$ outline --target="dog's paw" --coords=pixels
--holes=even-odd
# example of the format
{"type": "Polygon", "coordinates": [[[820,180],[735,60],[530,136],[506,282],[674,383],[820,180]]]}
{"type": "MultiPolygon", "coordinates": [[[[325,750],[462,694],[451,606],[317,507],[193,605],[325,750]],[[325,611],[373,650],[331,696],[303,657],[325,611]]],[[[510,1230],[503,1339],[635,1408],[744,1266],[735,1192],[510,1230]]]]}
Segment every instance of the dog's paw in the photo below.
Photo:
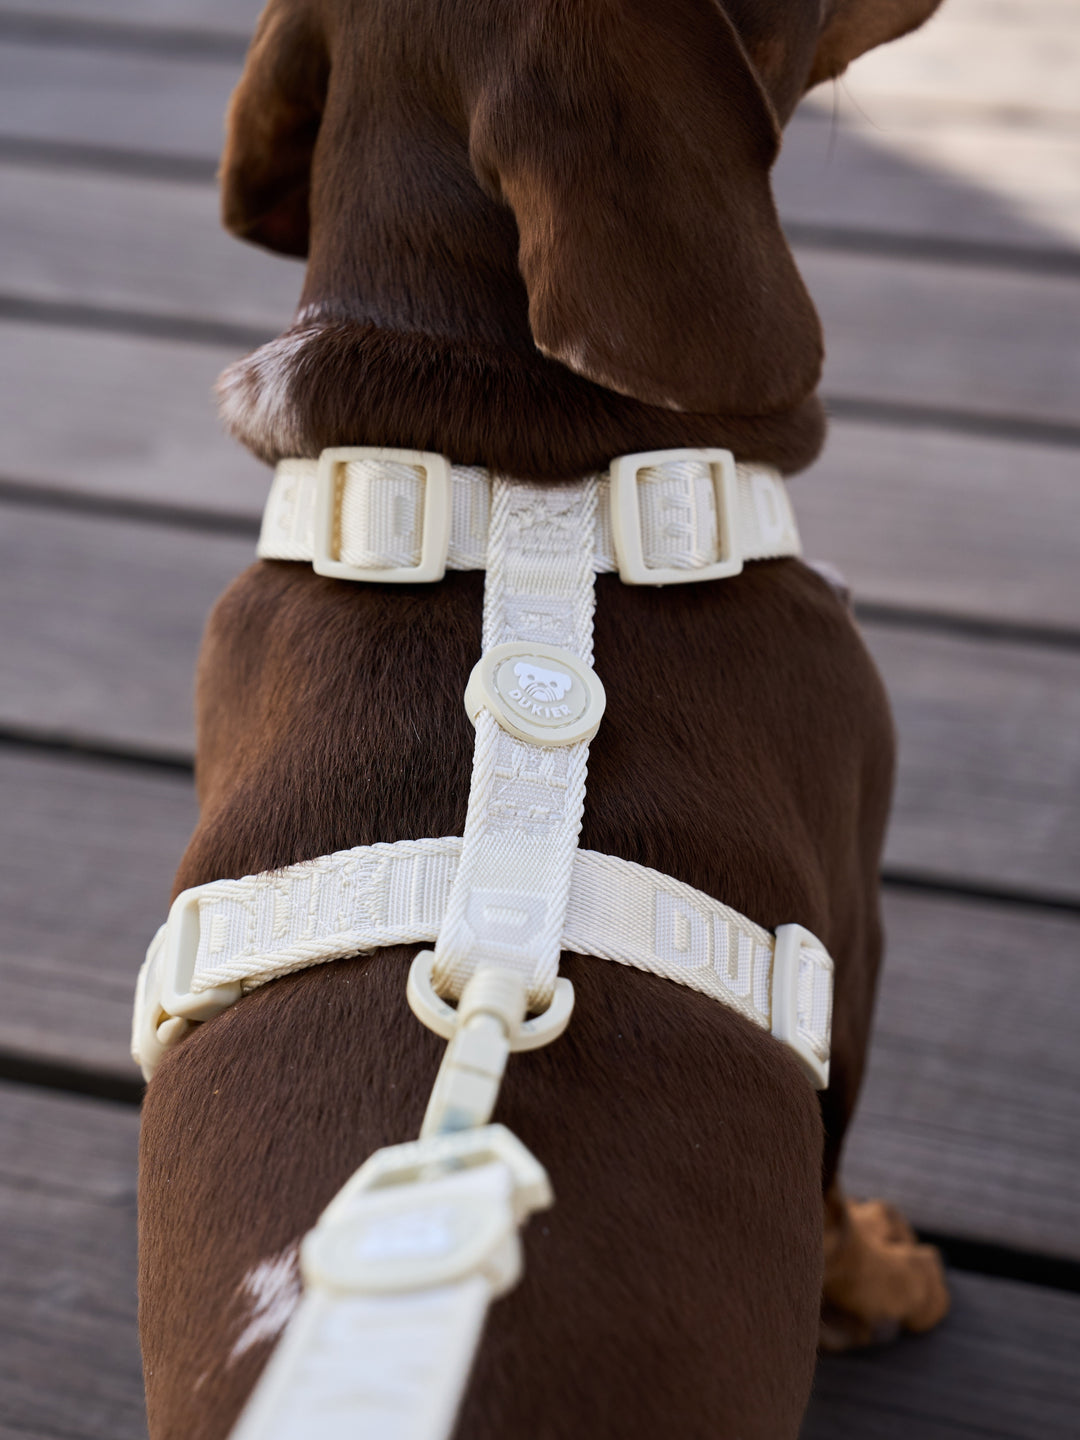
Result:
{"type": "Polygon", "coordinates": [[[893,1338],[901,1329],[916,1332],[929,1330],[943,1319],[950,1305],[940,1254],[934,1247],[920,1243],[904,1217],[892,1206],[880,1200],[860,1202],[831,1196],[826,1213],[825,1244],[825,1269],[819,1343],[822,1351],[835,1352],[881,1343],[893,1338]]]}

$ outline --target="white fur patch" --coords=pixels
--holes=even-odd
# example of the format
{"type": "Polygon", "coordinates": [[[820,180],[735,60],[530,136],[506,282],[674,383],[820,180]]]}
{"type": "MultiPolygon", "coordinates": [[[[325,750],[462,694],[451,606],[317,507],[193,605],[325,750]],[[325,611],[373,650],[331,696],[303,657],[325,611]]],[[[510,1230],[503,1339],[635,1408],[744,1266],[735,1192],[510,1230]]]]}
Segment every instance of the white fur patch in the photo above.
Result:
{"type": "Polygon", "coordinates": [[[301,1284],[298,1261],[298,1246],[293,1245],[279,1255],[260,1262],[246,1274],[239,1288],[242,1300],[250,1306],[250,1314],[245,1327],[231,1350],[229,1360],[233,1363],[254,1346],[262,1342],[276,1339],[289,1321],[301,1298],[301,1284]]]}
{"type": "Polygon", "coordinates": [[[311,324],[276,339],[229,366],[219,378],[216,389],[222,418],[231,434],[262,455],[290,456],[302,454],[303,434],[301,416],[291,392],[292,381],[302,361],[304,349],[323,332],[323,325],[311,324]]]}

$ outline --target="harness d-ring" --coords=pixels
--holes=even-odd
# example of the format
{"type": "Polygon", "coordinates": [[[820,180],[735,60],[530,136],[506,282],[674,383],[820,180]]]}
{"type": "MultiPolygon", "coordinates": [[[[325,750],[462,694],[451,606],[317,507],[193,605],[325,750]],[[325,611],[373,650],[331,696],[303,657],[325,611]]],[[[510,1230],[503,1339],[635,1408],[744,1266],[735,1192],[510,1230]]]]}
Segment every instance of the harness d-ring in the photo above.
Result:
{"type": "MultiPolygon", "coordinates": [[[[433,950],[421,950],[416,956],[410,969],[406,992],[409,1005],[419,1020],[440,1037],[449,1041],[458,1029],[462,1018],[458,1008],[446,1001],[434,990],[432,975],[436,955],[433,950]]],[[[574,991],[572,983],[566,977],[557,977],[551,1005],[540,1014],[522,1021],[509,1041],[509,1050],[514,1053],[540,1048],[558,1038],[567,1028],[574,1007],[574,991]]]]}

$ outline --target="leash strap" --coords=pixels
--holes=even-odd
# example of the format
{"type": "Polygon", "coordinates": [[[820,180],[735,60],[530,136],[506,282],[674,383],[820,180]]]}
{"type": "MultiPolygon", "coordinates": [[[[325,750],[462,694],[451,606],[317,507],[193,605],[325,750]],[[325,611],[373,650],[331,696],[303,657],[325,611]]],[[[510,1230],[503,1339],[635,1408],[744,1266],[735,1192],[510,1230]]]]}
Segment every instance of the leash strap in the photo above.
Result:
{"type": "MultiPolygon", "coordinates": [[[[444,457],[430,452],[351,447],[326,450],[319,460],[288,459],[278,463],[264,513],[257,551],[259,558],[308,562],[320,573],[356,581],[411,582],[438,580],[446,569],[485,569],[497,477],[479,467],[452,465],[444,457]]],[[[670,584],[736,574],[743,561],[801,553],[793,510],[779,471],[767,466],[737,463],[728,451],[676,450],[620,457],[598,481],[593,568],[598,573],[618,571],[627,584],[670,584]]]]}
{"type": "Polygon", "coordinates": [[[518,1229],[531,1213],[552,1204],[551,1188],[542,1167],[505,1127],[495,1125],[380,1150],[349,1180],[302,1242],[300,1260],[305,1292],[231,1436],[231,1440],[437,1440],[450,1434],[490,1301],[514,1286],[522,1270],[518,1229]]]}

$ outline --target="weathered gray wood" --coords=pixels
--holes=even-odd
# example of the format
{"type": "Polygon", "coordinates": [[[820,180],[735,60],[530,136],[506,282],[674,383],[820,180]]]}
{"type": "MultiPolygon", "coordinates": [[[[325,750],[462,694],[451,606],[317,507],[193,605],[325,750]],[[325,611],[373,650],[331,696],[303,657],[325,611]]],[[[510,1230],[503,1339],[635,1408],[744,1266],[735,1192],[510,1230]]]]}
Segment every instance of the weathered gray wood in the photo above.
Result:
{"type": "Polygon", "coordinates": [[[1080,250],[1080,196],[1073,180],[1080,157],[1080,137],[1073,128],[1010,123],[1007,117],[941,115],[888,117],[870,120],[852,104],[841,104],[835,121],[832,102],[815,94],[790,121],[773,177],[782,220],[798,235],[800,226],[826,227],[912,239],[966,242],[975,247],[1010,246],[1030,254],[1032,265],[1045,250],[1075,256],[1080,250]]]}
{"type": "Polygon", "coordinates": [[[0,1049],[6,1054],[106,1072],[130,1080],[137,1078],[128,1053],[131,1007],[135,975],[150,938],[166,914],[173,874],[197,814],[190,776],[0,747],[0,789],[5,797],[0,819],[0,911],[5,917],[0,939],[0,967],[4,1000],[0,1010],[0,1049]]]}
{"type": "MultiPolygon", "coordinates": [[[[1080,919],[978,902],[892,891],[885,893],[888,956],[866,1090],[844,1165],[854,1194],[882,1194],[899,1203],[925,1228],[1080,1259],[1075,1217],[1080,1196],[1080,1122],[1074,1098],[1080,1083],[1080,1051],[1072,1041],[1080,1024],[1080,998],[1072,981],[1080,955],[1080,919]]],[[[128,1044],[133,979],[147,942],[165,914],[170,879],[194,820],[194,797],[188,780],[89,761],[0,750],[0,850],[5,857],[0,886],[5,925],[0,942],[0,1050],[132,1078],[128,1044]]]]}
{"type": "MultiPolygon", "coordinates": [[[[0,1422],[9,1434],[53,1440],[141,1440],[145,1433],[135,1330],[134,1271],[134,1177],[137,1116],[123,1107],[4,1086],[0,1114],[0,1142],[6,1157],[0,1180],[0,1211],[4,1219],[5,1285],[0,1293],[0,1422]]],[[[1080,1337],[1080,1299],[1010,1283],[953,1275],[954,1314],[936,1334],[871,1354],[822,1364],[803,1440],[910,1440],[956,1440],[971,1436],[995,1440],[1064,1440],[1074,1434],[1078,1395],[1075,1350],[1080,1337]]]]}
{"type": "Polygon", "coordinates": [[[0,164],[0,192],[4,197],[5,242],[0,265],[0,290],[28,299],[77,303],[187,317],[198,316],[246,324],[275,333],[289,323],[303,278],[303,265],[234,240],[221,227],[216,187],[80,172],[0,164]]]}
{"type": "Polygon", "coordinates": [[[141,1440],[145,1433],[141,1377],[135,1332],[135,1153],[138,1119],[134,1110],[105,1102],[68,1098],[13,1086],[0,1087],[0,1227],[4,1280],[0,1290],[0,1424],[9,1435],[38,1435],[53,1440],[141,1440]]]}
{"type": "MultiPolygon", "coordinates": [[[[1037,623],[1080,624],[1080,587],[1076,580],[1074,537],[1080,524],[1080,454],[1070,450],[835,420],[823,460],[792,488],[808,553],[840,563],[863,599],[1037,623]]],[[[265,497],[269,472],[221,432],[214,415],[211,386],[233,354],[229,349],[34,325],[0,325],[0,432],[5,436],[0,478],[114,497],[258,517],[265,497]]]]}
{"type": "Polygon", "coordinates": [[[844,571],[858,599],[954,613],[1075,627],[1080,620],[1076,538],[1080,533],[1080,451],[943,433],[834,421],[822,459],[791,487],[807,554],[834,561],[844,571]]]}
{"type": "Polygon", "coordinates": [[[1005,1244],[1032,1251],[1080,1258],[1080,1113],[1076,1104],[1080,1052],[1075,1042],[1080,1011],[1074,978],[1080,961],[1080,921],[1074,916],[887,890],[884,908],[888,945],[867,1080],[844,1166],[846,1182],[854,1195],[881,1195],[902,1205],[917,1224],[932,1231],[1005,1244]]]}
{"type": "Polygon", "coordinates": [[[265,500],[270,472],[224,435],[216,419],[212,390],[217,375],[238,352],[220,347],[22,324],[0,326],[0,431],[5,439],[0,467],[5,478],[106,495],[257,516],[265,500]]]}
{"type": "Polygon", "coordinates": [[[263,6],[263,0],[4,0],[3,11],[35,17],[41,15],[84,21],[137,24],[142,27],[193,27],[233,34],[250,33],[263,6]]]}
{"type": "Polygon", "coordinates": [[[1080,50],[1080,29],[1076,7],[1067,0],[1051,0],[1029,5],[1016,0],[1004,5],[993,0],[950,0],[922,30],[864,56],[850,70],[844,81],[857,102],[873,114],[875,101],[899,96],[909,103],[950,109],[987,107],[1022,117],[1034,116],[1070,121],[1080,114],[1080,94],[1075,83],[1080,50]]]}
{"type": "Polygon", "coordinates": [[[189,62],[154,55],[10,43],[0,44],[0,134],[35,140],[115,147],[174,156],[216,156],[221,148],[225,106],[240,71],[236,60],[189,62]]]}
{"type": "Polygon", "coordinates": [[[900,738],[899,772],[886,863],[913,872],[932,872],[976,883],[1003,883],[1076,897],[1080,891],[1080,829],[1075,797],[1080,779],[1080,654],[1070,652],[866,626],[864,631],[889,689],[900,738]]]}
{"type": "Polygon", "coordinates": [[[868,256],[805,251],[798,255],[801,270],[821,313],[827,344],[825,388],[831,394],[975,411],[995,418],[1003,414],[1075,423],[1080,403],[1080,290],[1075,280],[868,256]]]}
{"type": "MultiPolygon", "coordinates": [[[[0,660],[0,721],[175,752],[191,747],[191,670],[204,618],[215,597],[253,557],[249,540],[166,530],[152,525],[10,508],[0,538],[0,625],[11,638],[0,660]]],[[[1080,828],[1072,799],[1080,774],[1080,654],[870,626],[866,632],[891,689],[901,735],[900,779],[889,851],[890,863],[990,884],[1004,883],[1079,894],[1080,828]]]]}
{"type": "Polygon", "coordinates": [[[0,542],[0,616],[13,641],[0,659],[0,716],[7,723],[168,751],[187,752],[192,744],[192,679],[195,654],[207,612],[225,585],[254,559],[251,541],[216,535],[196,535],[139,523],[13,509],[6,515],[0,542]]]}
{"type": "Polygon", "coordinates": [[[819,1365],[814,1397],[801,1440],[962,1440],[1066,1440],[1075,1434],[1080,1392],[1075,1356],[1080,1322],[1080,1297],[1013,1283],[955,1274],[950,1277],[954,1309],[942,1328],[925,1337],[908,1337],[893,1346],[848,1357],[823,1359],[819,1365]]]}

